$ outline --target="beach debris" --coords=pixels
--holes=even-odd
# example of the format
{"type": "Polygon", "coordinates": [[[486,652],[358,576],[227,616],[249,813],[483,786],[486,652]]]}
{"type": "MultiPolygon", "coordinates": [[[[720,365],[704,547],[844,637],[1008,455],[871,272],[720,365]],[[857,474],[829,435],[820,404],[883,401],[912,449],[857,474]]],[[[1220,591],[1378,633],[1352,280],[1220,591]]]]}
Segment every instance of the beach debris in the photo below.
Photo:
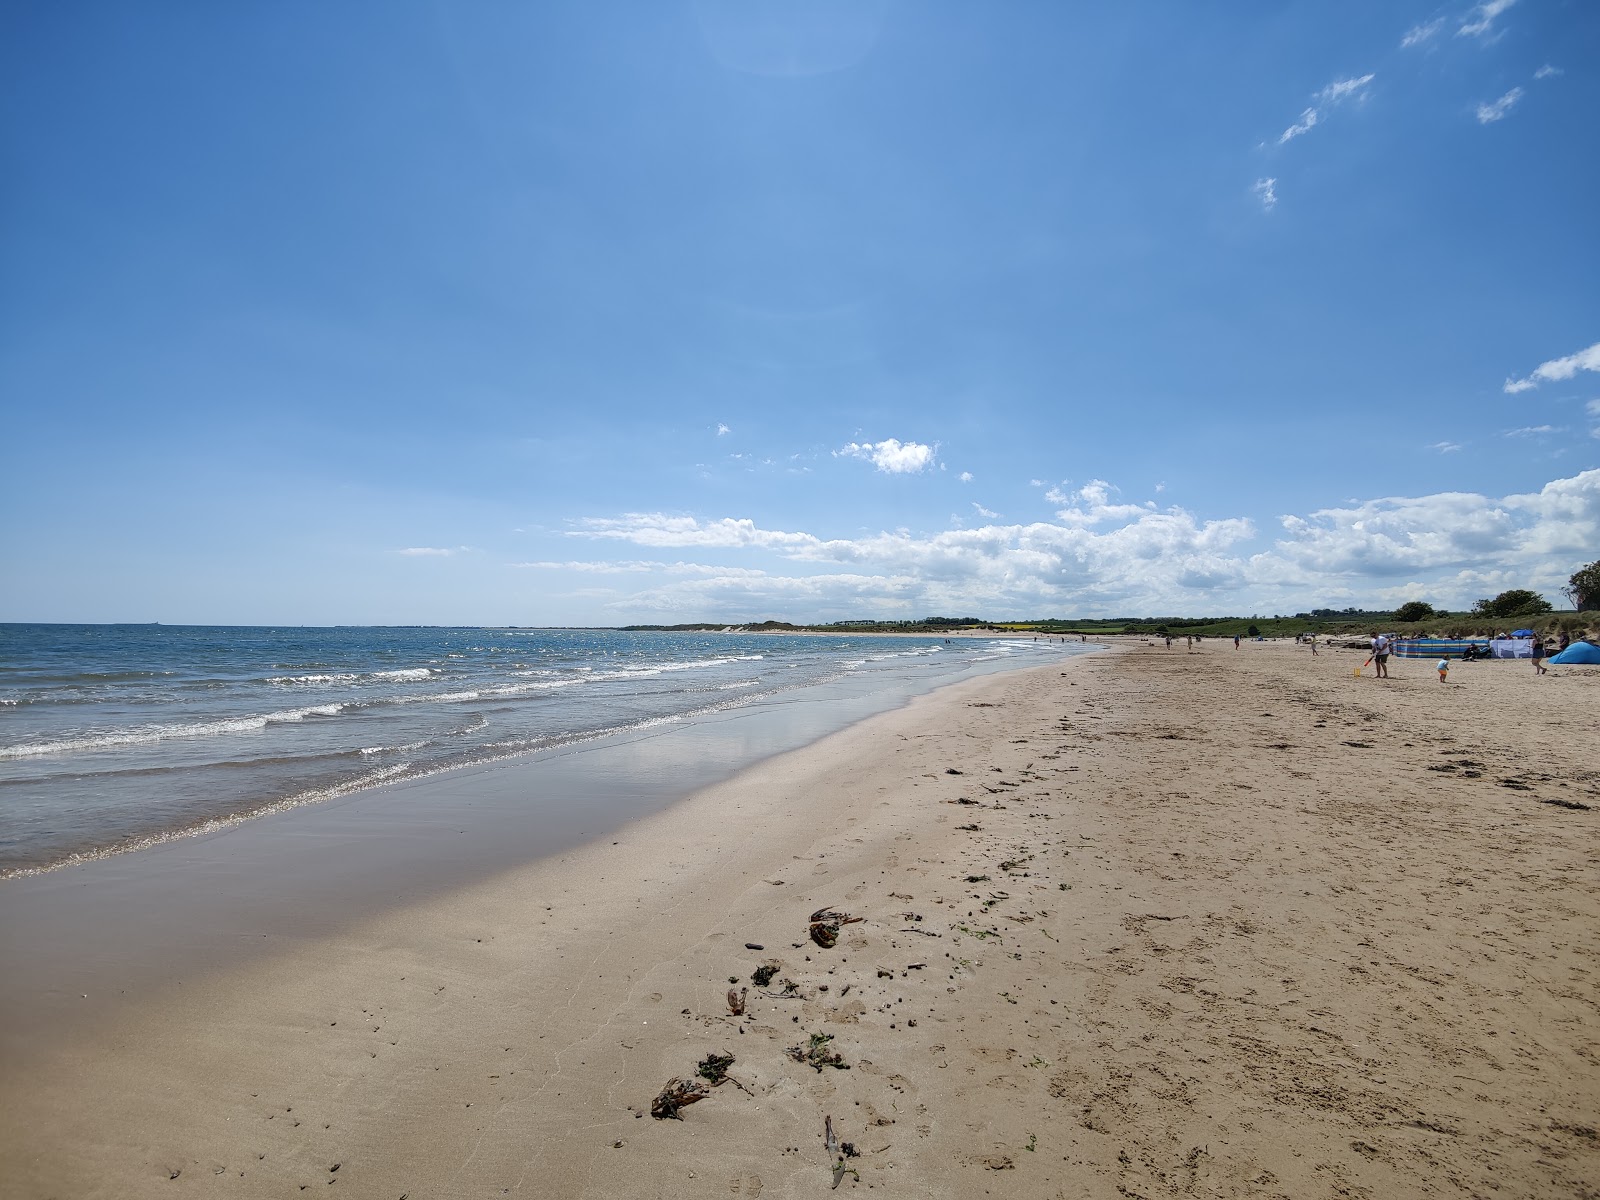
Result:
{"type": "Polygon", "coordinates": [[[764,945],[751,942],[745,943],[745,949],[760,951],[764,950],[764,945]]]}
{"type": "Polygon", "coordinates": [[[956,826],[957,830],[975,832],[980,831],[980,826],[975,823],[969,823],[956,826]]]}
{"type": "Polygon", "coordinates": [[[815,911],[810,918],[809,932],[812,941],[822,948],[831,948],[836,945],[842,926],[852,923],[859,923],[865,919],[825,907],[815,911]]]}
{"type": "Polygon", "coordinates": [[[769,985],[779,969],[778,964],[763,964],[754,971],[750,980],[758,987],[764,988],[769,985]]]}
{"type": "Polygon", "coordinates": [[[857,1170],[846,1165],[847,1158],[859,1157],[859,1152],[852,1143],[839,1141],[834,1129],[830,1114],[825,1119],[825,1145],[832,1160],[833,1181],[831,1186],[836,1190],[845,1174],[850,1173],[859,1182],[860,1176],[857,1170]]]}
{"type": "Polygon", "coordinates": [[[741,988],[737,991],[731,988],[727,992],[726,999],[732,1015],[739,1016],[744,1014],[746,1005],[747,988],[741,988]]]}
{"type": "Polygon", "coordinates": [[[970,883],[975,883],[989,881],[991,877],[987,874],[972,874],[965,877],[965,882],[970,883]]]}
{"type": "Polygon", "coordinates": [[[811,1066],[819,1073],[825,1068],[830,1067],[841,1070],[850,1070],[849,1065],[843,1062],[842,1057],[838,1052],[829,1051],[828,1047],[833,1039],[833,1035],[824,1033],[814,1033],[809,1035],[809,1041],[786,1049],[787,1055],[795,1061],[811,1066]]]}
{"type": "Polygon", "coordinates": [[[734,1055],[711,1053],[697,1065],[697,1075],[706,1080],[713,1086],[719,1086],[728,1079],[727,1070],[735,1061],[734,1055]]]}
{"type": "Polygon", "coordinates": [[[734,1055],[711,1053],[697,1065],[696,1078],[687,1079],[671,1078],[652,1103],[650,1113],[656,1119],[681,1119],[681,1109],[698,1102],[710,1095],[710,1089],[729,1081],[727,1070],[735,1060],[734,1055]]]}
{"type": "Polygon", "coordinates": [[[651,1104],[651,1116],[657,1119],[681,1119],[680,1110],[705,1098],[711,1093],[696,1081],[672,1078],[651,1104]]]}

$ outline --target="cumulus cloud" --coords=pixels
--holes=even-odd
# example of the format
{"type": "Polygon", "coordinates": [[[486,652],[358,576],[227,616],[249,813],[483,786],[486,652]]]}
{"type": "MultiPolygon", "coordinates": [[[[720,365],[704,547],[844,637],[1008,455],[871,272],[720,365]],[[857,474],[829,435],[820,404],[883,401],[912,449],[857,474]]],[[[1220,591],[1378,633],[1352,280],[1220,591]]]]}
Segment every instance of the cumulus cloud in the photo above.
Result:
{"type": "Polygon", "coordinates": [[[972,506],[977,513],[984,518],[993,519],[999,518],[1000,514],[986,508],[977,502],[973,502],[972,506]]]}
{"type": "Polygon", "coordinates": [[[1581,555],[1600,533],[1600,469],[1550,483],[1539,492],[1492,498],[1475,493],[1453,492],[1410,498],[1385,498],[1281,519],[1286,536],[1275,545],[1271,556],[1315,576],[1375,577],[1459,570],[1503,569],[1551,585],[1568,556],[1581,555]]]}
{"type": "Polygon", "coordinates": [[[1495,22],[1499,16],[1514,5],[1517,0],[1485,0],[1468,13],[1466,21],[1458,28],[1457,36],[1483,36],[1492,32],[1495,22]]]}
{"type": "Polygon", "coordinates": [[[877,443],[851,443],[834,452],[836,456],[861,458],[872,462],[879,471],[892,474],[915,473],[926,469],[934,460],[935,447],[915,442],[901,442],[893,437],[877,443]]]}
{"type": "Polygon", "coordinates": [[[1412,27],[1403,37],[1401,43],[1402,48],[1409,48],[1426,43],[1436,36],[1445,24],[1445,18],[1440,17],[1428,22],[1422,23],[1412,27]]]}
{"type": "Polygon", "coordinates": [[[1494,101],[1487,103],[1480,103],[1476,110],[1476,116],[1480,124],[1494,123],[1504,118],[1525,93],[1520,86],[1512,88],[1494,101]]]}
{"type": "Polygon", "coordinates": [[[779,609],[799,618],[985,610],[993,614],[1160,615],[1194,612],[1296,611],[1314,606],[1397,602],[1422,588],[1437,602],[1461,607],[1478,596],[1514,586],[1552,592],[1600,540],[1600,470],[1591,470],[1530,493],[1495,497],[1463,492],[1368,500],[1281,518],[1278,535],[1252,554],[1257,529],[1247,518],[1202,519],[1182,508],[1114,503],[1113,486],[1097,479],[1070,494],[1075,503],[1052,521],[917,533],[905,529],[837,540],[799,532],[762,529],[747,519],[709,520],[644,513],[582,522],[574,537],[756,551],[773,556],[761,567],[689,563],[533,564],[582,572],[647,575],[647,588],[609,592],[602,602],[614,610],[738,619],[779,609]]]}
{"type": "Polygon", "coordinates": [[[1566,357],[1547,361],[1537,366],[1529,376],[1520,380],[1508,378],[1503,385],[1503,391],[1511,395],[1532,389],[1542,382],[1561,382],[1572,378],[1580,371],[1600,372],[1600,342],[1566,357]]]}
{"type": "Polygon", "coordinates": [[[731,431],[730,427],[724,423],[719,422],[716,428],[716,432],[717,436],[723,436],[729,434],[731,431]]]}
{"type": "Polygon", "coordinates": [[[958,477],[959,481],[963,483],[969,483],[973,481],[974,477],[969,471],[962,471],[958,477]]]}
{"type": "Polygon", "coordinates": [[[1278,201],[1275,191],[1276,178],[1263,178],[1257,180],[1252,186],[1252,192],[1260,202],[1264,210],[1271,211],[1276,205],[1278,201]]]}

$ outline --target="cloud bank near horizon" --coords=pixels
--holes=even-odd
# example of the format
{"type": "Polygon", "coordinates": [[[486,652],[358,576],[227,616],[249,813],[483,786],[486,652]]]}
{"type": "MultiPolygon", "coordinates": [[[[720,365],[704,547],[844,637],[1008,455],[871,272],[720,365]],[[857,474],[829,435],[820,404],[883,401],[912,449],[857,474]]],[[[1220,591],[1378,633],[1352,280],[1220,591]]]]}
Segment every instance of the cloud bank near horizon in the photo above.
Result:
{"type": "Polygon", "coordinates": [[[1419,597],[1455,609],[1509,587],[1529,587],[1552,594],[1600,545],[1600,470],[1588,470],[1532,492],[1495,497],[1469,492],[1377,498],[1280,518],[1278,531],[1267,536],[1245,517],[1202,519],[1183,507],[1121,502],[1108,482],[1094,479],[1071,492],[1051,488],[1046,498],[1061,506],[1046,520],[917,533],[902,529],[847,538],[763,527],[752,520],[637,513],[579,520],[566,536],[576,540],[697,551],[711,558],[739,555],[741,562],[539,562],[519,565],[586,576],[633,575],[643,586],[634,590],[585,588],[585,595],[619,617],[736,620],[783,614],[802,620],[949,614],[1114,616],[1289,612],[1327,606],[1388,606],[1419,597]]]}

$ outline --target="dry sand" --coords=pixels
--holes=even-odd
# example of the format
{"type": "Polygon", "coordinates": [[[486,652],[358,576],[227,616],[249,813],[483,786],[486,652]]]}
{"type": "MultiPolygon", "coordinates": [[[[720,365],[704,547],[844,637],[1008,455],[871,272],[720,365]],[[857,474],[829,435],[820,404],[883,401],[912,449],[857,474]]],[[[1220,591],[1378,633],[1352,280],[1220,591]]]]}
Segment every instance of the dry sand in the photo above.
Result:
{"type": "Polygon", "coordinates": [[[1219,641],[1193,653],[1147,646],[957,685],[748,771],[606,841],[208,979],[190,979],[17,1065],[0,1086],[0,1173],[8,1197],[276,1196],[445,1197],[822,1196],[834,1181],[822,1135],[825,1114],[859,1152],[837,1189],[918,1196],[1595,1196],[1600,1175],[1600,797],[1594,753],[1600,672],[1503,663],[1460,665],[1442,688],[1427,663],[1398,661],[1388,683],[1351,675],[1363,655],[1219,641]],[[671,1121],[647,1115],[654,1095],[713,1051],[733,1054],[732,1079],[671,1121]],[[862,917],[828,950],[807,939],[809,915],[828,904],[862,917]],[[812,1069],[784,1053],[817,1033],[849,1068],[812,1069]],[[748,992],[745,1018],[728,1013],[729,977],[748,992]],[[748,978],[765,961],[779,968],[768,990],[748,978]]]}

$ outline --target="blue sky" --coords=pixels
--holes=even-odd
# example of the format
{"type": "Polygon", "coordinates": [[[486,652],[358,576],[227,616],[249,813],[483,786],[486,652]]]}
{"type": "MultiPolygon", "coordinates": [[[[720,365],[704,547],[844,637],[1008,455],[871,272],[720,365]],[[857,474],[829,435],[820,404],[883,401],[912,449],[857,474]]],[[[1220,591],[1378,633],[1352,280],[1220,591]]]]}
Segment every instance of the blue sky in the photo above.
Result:
{"type": "Polygon", "coordinates": [[[1600,550],[1600,155],[1600,8],[1584,0],[1205,5],[724,0],[535,4],[9,4],[0,20],[1,619],[250,623],[519,623],[1286,612],[1423,598],[1455,606],[1512,586],[1554,590],[1600,550]]]}

